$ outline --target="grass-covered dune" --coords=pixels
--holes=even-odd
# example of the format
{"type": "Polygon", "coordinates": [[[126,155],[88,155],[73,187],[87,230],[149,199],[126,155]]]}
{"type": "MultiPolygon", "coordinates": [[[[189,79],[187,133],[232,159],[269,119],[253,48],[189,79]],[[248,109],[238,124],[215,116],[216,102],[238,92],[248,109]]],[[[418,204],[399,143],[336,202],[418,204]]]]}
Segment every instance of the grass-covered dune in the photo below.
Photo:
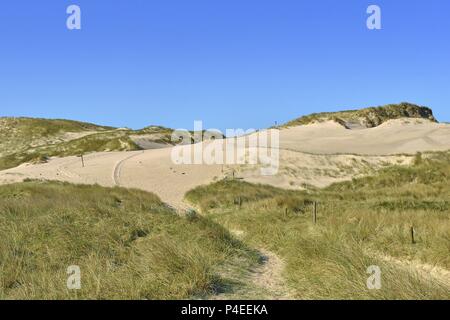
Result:
{"type": "Polygon", "coordinates": [[[236,258],[256,264],[255,254],[231,237],[224,228],[204,218],[196,216],[182,217],[178,216],[154,195],[143,191],[93,186],[81,186],[62,183],[30,181],[18,184],[0,186],[0,299],[178,299],[208,296],[227,282],[216,272],[225,261],[236,258]],[[66,285],[68,277],[67,268],[73,265],[79,266],[81,271],[81,290],[68,290],[66,285]]]}
{"type": "Polygon", "coordinates": [[[58,138],[62,138],[65,133],[101,132],[114,129],[113,127],[101,126],[89,123],[68,120],[52,119],[46,119],[19,117],[2,117],[0,120],[0,148],[2,154],[9,153],[13,153],[20,150],[43,144],[48,144],[58,142],[58,138]]]}
{"type": "Polygon", "coordinates": [[[307,191],[288,191],[262,185],[254,185],[239,181],[226,180],[207,186],[197,188],[187,193],[186,198],[195,205],[207,216],[230,230],[240,230],[247,245],[272,251],[287,263],[283,275],[288,282],[294,298],[311,299],[450,299],[450,183],[450,152],[418,155],[412,167],[391,167],[381,170],[376,176],[357,179],[349,182],[335,184],[325,189],[315,189],[307,191]],[[382,273],[382,289],[370,291],[365,284],[368,277],[367,268],[372,265],[380,266],[382,273]],[[318,202],[317,223],[312,220],[313,202],[318,202]],[[414,227],[414,244],[411,237],[411,227],[414,227]]]}
{"type": "Polygon", "coordinates": [[[116,128],[69,120],[28,118],[21,118],[2,117],[0,121],[0,170],[15,167],[23,163],[35,163],[44,162],[50,157],[60,157],[78,155],[93,152],[116,151],[127,151],[140,150],[141,148],[136,141],[143,138],[151,142],[163,144],[171,144],[172,129],[156,126],[151,126],[138,130],[124,128],[118,129],[116,128]]]}
{"type": "MultiPolygon", "coordinates": [[[[130,151],[163,147],[173,145],[177,142],[172,140],[173,129],[153,125],[137,130],[126,128],[116,128],[69,120],[31,118],[17,117],[0,117],[0,171],[18,166],[24,163],[40,163],[45,162],[51,157],[60,157],[80,155],[93,152],[130,151]]],[[[195,133],[191,131],[191,136],[195,133]]]]}
{"type": "Polygon", "coordinates": [[[9,154],[0,157],[0,170],[2,170],[14,167],[24,163],[44,163],[51,157],[60,157],[77,155],[81,155],[93,152],[120,151],[129,151],[140,150],[139,146],[134,143],[124,132],[101,132],[100,133],[96,133],[72,140],[54,144],[44,145],[26,150],[23,150],[9,154]]]}
{"type": "Polygon", "coordinates": [[[330,121],[330,120],[338,122],[344,126],[348,126],[352,123],[357,123],[367,128],[376,127],[389,120],[404,118],[416,118],[427,119],[431,121],[436,121],[430,108],[409,103],[405,102],[398,104],[391,104],[383,106],[365,108],[358,110],[351,110],[336,112],[331,112],[315,113],[295,119],[285,124],[284,127],[289,127],[310,124],[316,122],[330,121]]]}

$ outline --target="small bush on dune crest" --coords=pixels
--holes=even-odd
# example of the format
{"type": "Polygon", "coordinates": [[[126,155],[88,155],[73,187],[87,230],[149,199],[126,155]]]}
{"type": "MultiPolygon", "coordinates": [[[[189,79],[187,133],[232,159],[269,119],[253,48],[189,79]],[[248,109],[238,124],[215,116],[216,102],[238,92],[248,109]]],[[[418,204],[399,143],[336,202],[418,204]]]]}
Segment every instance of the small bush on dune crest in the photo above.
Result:
{"type": "Polygon", "coordinates": [[[284,125],[286,127],[311,124],[315,122],[334,121],[345,127],[348,121],[352,122],[353,121],[359,122],[366,127],[376,127],[389,120],[404,118],[408,118],[425,119],[436,122],[431,109],[427,107],[417,105],[406,102],[403,102],[399,104],[391,104],[383,106],[372,107],[356,110],[351,110],[336,112],[327,112],[310,114],[291,121],[284,125]]]}

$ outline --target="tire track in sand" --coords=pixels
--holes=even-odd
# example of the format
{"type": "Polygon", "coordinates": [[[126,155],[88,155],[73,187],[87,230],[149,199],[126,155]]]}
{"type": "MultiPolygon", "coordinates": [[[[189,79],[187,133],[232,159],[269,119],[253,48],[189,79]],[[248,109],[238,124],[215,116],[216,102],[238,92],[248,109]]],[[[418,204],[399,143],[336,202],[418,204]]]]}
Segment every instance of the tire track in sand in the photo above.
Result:
{"type": "Polygon", "coordinates": [[[139,155],[141,155],[145,153],[145,149],[144,151],[137,153],[131,154],[133,155],[128,156],[116,163],[113,169],[112,177],[114,185],[119,186],[120,186],[120,176],[123,164],[127,161],[139,155]]]}

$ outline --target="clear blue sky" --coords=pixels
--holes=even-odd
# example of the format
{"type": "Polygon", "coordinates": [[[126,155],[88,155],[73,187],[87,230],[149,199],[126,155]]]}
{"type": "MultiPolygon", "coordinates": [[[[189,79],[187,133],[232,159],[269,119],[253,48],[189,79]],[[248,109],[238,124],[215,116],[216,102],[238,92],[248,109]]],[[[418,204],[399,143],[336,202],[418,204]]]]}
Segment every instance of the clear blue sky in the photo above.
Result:
{"type": "Polygon", "coordinates": [[[283,122],[304,114],[408,101],[432,107],[440,121],[450,121],[450,0],[344,0],[109,0],[4,0],[0,7],[0,116],[25,116],[75,119],[108,125],[138,128],[151,124],[157,124],[178,128],[192,128],[194,119],[203,120],[207,128],[260,128],[283,122]],[[82,12],[82,31],[69,31],[66,27],[66,8],[72,4],[80,5],[82,12]],[[382,8],[382,31],[371,31],[366,28],[366,8],[372,3],[382,8]]]}

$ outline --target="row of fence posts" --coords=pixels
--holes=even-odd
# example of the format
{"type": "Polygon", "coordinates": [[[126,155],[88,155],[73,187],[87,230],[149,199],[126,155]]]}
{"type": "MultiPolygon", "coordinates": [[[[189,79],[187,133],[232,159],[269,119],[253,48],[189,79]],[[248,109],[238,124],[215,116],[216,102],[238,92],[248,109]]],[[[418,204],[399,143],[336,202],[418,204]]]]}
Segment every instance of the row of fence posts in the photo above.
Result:
{"type": "MultiPolygon", "coordinates": [[[[314,201],[312,207],[312,221],[315,226],[317,223],[318,203],[317,201],[314,201]]],[[[411,225],[410,230],[411,243],[414,244],[416,243],[415,234],[416,236],[416,231],[413,225],[412,227],[411,225]]],[[[240,210],[242,206],[242,199],[240,196],[237,198],[235,198],[235,202],[239,207],[240,210]]],[[[284,213],[285,219],[288,215],[289,211],[290,210],[286,207],[285,206],[284,213]]]]}
{"type": "MultiPolygon", "coordinates": [[[[317,224],[317,207],[318,204],[315,200],[313,203],[312,218],[312,220],[313,224],[317,224]]],[[[411,243],[414,244],[416,243],[415,236],[416,231],[415,230],[414,226],[411,226],[410,229],[411,243]]],[[[242,198],[238,196],[237,200],[237,202],[235,198],[235,203],[237,203],[239,207],[240,210],[242,206],[242,198]]],[[[81,163],[83,168],[85,167],[84,158],[82,153],[79,157],[81,158],[81,163]]],[[[288,209],[286,206],[285,211],[285,217],[287,217],[288,213],[288,209]]],[[[235,172],[233,169],[232,174],[233,181],[235,178],[235,172]]],[[[223,165],[222,167],[222,173],[223,171],[223,165]]]]}

